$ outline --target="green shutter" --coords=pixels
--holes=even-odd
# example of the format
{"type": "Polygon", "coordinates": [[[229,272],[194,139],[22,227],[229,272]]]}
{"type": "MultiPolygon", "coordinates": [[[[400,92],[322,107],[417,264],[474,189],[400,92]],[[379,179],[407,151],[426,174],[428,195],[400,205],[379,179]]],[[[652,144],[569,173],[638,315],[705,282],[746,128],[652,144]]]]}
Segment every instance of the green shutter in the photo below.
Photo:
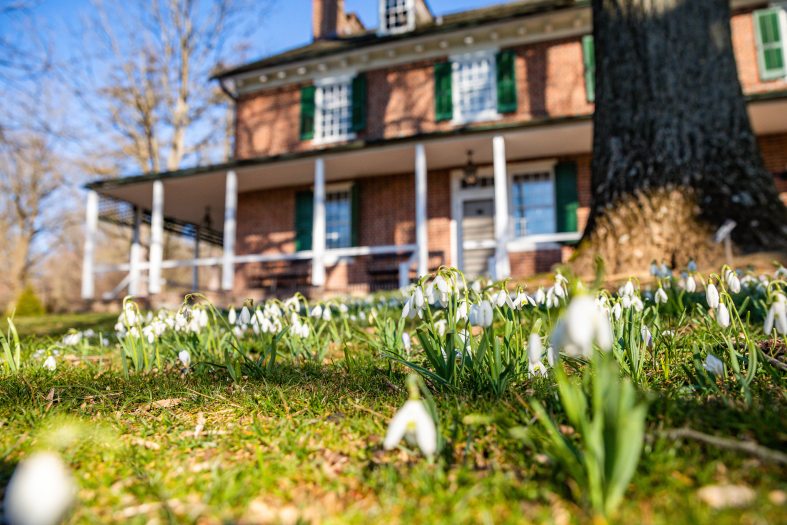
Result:
{"type": "Polygon", "coordinates": [[[595,59],[594,40],[592,35],[585,35],[582,39],[582,43],[584,70],[585,85],[587,101],[590,102],[595,102],[595,59]]]}
{"type": "Polygon", "coordinates": [[[577,212],[578,208],[577,171],[577,166],[575,162],[571,161],[567,162],[560,162],[555,167],[556,216],[558,232],[574,232],[578,230],[577,212]]]}
{"type": "Polygon", "coordinates": [[[351,188],[351,246],[359,246],[360,234],[360,192],[359,185],[356,181],[351,188]]]}
{"type": "Polygon", "coordinates": [[[516,55],[513,50],[506,50],[498,53],[496,61],[497,77],[497,104],[499,113],[510,113],[517,111],[517,89],[515,73],[515,61],[516,55]]]}
{"type": "Polygon", "coordinates": [[[451,120],[453,117],[452,94],[452,65],[449,61],[435,64],[434,69],[435,95],[435,120],[440,121],[451,120]]]}
{"type": "Polygon", "coordinates": [[[295,251],[310,250],[312,246],[313,214],[313,192],[308,191],[301,191],[296,193],[295,211],[295,251]]]}
{"type": "Polygon", "coordinates": [[[366,75],[361,73],[354,78],[352,82],[352,128],[354,132],[362,131],[366,126],[366,114],[367,98],[366,75]]]}
{"type": "Polygon", "coordinates": [[[308,140],[313,139],[314,135],[315,101],[315,86],[306,86],[301,89],[301,109],[300,132],[301,140],[308,140]]]}
{"type": "Polygon", "coordinates": [[[756,37],[757,53],[761,80],[767,80],[784,77],[787,73],[785,66],[785,35],[782,34],[780,17],[784,16],[781,8],[770,8],[753,12],[756,37]]]}

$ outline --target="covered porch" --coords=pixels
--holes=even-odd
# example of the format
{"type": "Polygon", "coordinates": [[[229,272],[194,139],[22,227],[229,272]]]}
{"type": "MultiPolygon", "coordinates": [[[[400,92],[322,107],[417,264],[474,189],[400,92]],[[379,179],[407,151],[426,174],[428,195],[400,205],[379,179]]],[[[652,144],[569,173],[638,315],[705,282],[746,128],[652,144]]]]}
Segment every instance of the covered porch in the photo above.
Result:
{"type": "Polygon", "coordinates": [[[177,268],[193,268],[192,289],[245,297],[250,296],[243,269],[254,267],[262,283],[268,272],[296,273],[299,282],[319,293],[337,288],[330,283],[331,273],[338,265],[353,266],[366,259],[367,274],[374,261],[394,261],[396,266],[392,287],[402,286],[444,263],[501,278],[511,275],[513,255],[578,240],[579,230],[526,235],[513,211],[512,168],[548,173],[560,157],[590,154],[592,126],[589,116],[521,125],[503,125],[370,143],[356,142],[322,150],[260,159],[249,159],[200,168],[96,182],[88,187],[82,293],[84,300],[96,299],[96,275],[117,275],[117,285],[102,300],[128,295],[155,296],[166,292],[172,283],[163,278],[165,271],[177,268]],[[373,203],[368,198],[360,215],[362,234],[350,245],[337,247],[326,227],[332,189],[351,182],[367,188],[372,181],[377,188],[373,203]],[[311,191],[310,246],[298,245],[294,223],[291,236],[282,228],[260,245],[245,240],[277,222],[297,221],[285,192],[299,189],[311,191]],[[133,230],[127,263],[106,264],[96,260],[96,236],[99,219],[126,225],[133,230]],[[165,230],[194,240],[192,258],[164,259],[163,240],[165,230]],[[213,287],[199,286],[199,271],[208,267],[221,272],[213,287]],[[465,220],[472,207],[468,203],[488,207],[488,222],[465,220]],[[477,182],[468,186],[465,177],[469,151],[477,171],[477,182]],[[148,253],[144,258],[139,229],[146,224],[150,229],[148,253]],[[219,256],[200,256],[200,248],[206,244],[220,246],[219,256]],[[255,204],[250,196],[267,195],[270,200],[264,206],[255,204]],[[377,220],[395,206],[397,219],[377,220]],[[471,235],[469,229],[482,224],[490,226],[471,235]],[[393,187],[394,176],[405,182],[393,187]],[[102,201],[114,204],[109,209],[101,205],[102,201]]]}

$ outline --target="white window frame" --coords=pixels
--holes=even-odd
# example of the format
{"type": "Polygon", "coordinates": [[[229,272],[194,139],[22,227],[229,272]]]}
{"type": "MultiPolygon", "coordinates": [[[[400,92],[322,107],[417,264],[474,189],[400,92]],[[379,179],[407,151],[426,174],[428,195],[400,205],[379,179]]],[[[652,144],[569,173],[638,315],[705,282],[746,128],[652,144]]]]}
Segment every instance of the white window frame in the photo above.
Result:
{"type": "Polygon", "coordinates": [[[387,0],[379,0],[379,8],[380,26],[379,33],[382,35],[392,35],[405,33],[415,29],[416,16],[415,9],[415,0],[405,0],[405,8],[407,11],[407,25],[397,27],[389,28],[387,24],[388,19],[387,12],[387,0]]]}
{"type": "Polygon", "coordinates": [[[461,125],[475,122],[496,120],[501,117],[497,107],[497,65],[496,61],[497,49],[483,49],[454,55],[450,57],[452,67],[452,86],[453,116],[452,123],[455,125],[461,125]],[[461,101],[463,96],[459,78],[459,69],[460,65],[479,61],[485,59],[489,60],[491,64],[490,74],[492,97],[491,107],[471,114],[463,114],[461,101]]]}
{"type": "Polygon", "coordinates": [[[314,143],[319,145],[352,140],[357,136],[352,129],[352,85],[355,74],[341,74],[320,78],[315,80],[315,104],[314,143]],[[323,136],[323,103],[324,89],[338,85],[342,85],[346,86],[347,92],[347,102],[349,109],[349,113],[348,128],[345,133],[334,135],[327,137],[323,136]]]}

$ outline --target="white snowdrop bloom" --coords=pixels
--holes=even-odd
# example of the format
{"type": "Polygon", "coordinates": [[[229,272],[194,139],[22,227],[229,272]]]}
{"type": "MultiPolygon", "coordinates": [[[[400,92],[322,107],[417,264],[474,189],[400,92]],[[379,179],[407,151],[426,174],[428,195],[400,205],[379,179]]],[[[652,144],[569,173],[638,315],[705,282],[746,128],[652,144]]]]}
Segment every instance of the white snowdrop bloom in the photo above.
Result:
{"type": "Polygon", "coordinates": [[[311,310],[309,314],[312,318],[319,319],[322,315],[322,306],[320,305],[315,305],[311,310]]]}
{"type": "Polygon", "coordinates": [[[231,307],[228,314],[228,320],[231,325],[235,324],[237,320],[237,314],[234,308],[235,307],[231,307]]]}
{"type": "Polygon", "coordinates": [[[726,328],[730,326],[730,315],[728,309],[724,303],[720,303],[717,310],[716,315],[716,319],[718,323],[722,328],[726,328]]]}
{"type": "Polygon", "coordinates": [[[190,354],[188,350],[181,350],[178,354],[178,358],[181,363],[185,368],[189,368],[191,362],[191,358],[190,354]]]}
{"type": "Polygon", "coordinates": [[[628,280],[624,286],[620,289],[619,294],[620,295],[628,297],[633,297],[635,293],[635,289],[632,280],[628,280]]]}
{"type": "Polygon", "coordinates": [[[240,315],[238,319],[242,325],[247,325],[250,323],[251,319],[251,313],[248,307],[244,306],[241,310],[241,311],[240,315]]]}
{"type": "Polygon", "coordinates": [[[412,346],[410,333],[406,332],[402,332],[402,340],[404,349],[408,352],[410,351],[412,346]]]}
{"type": "Polygon", "coordinates": [[[11,525],[56,525],[62,521],[76,497],[76,487],[69,471],[58,455],[50,452],[38,452],[22,461],[16,468],[6,489],[4,507],[6,521],[11,525]]]}
{"type": "Polygon", "coordinates": [[[693,276],[689,275],[686,279],[685,288],[687,292],[692,293],[696,291],[696,282],[693,276]]]}
{"type": "Polygon", "coordinates": [[[703,368],[716,376],[720,377],[724,375],[724,366],[722,361],[713,354],[708,354],[703,364],[703,368]]]}
{"type": "Polygon", "coordinates": [[[644,305],[643,302],[640,297],[635,296],[631,301],[631,305],[634,309],[635,311],[640,312],[644,309],[644,305]]]}
{"type": "Polygon", "coordinates": [[[666,304],[668,300],[667,294],[666,293],[663,288],[659,287],[654,296],[654,297],[656,304],[666,304]]]}
{"type": "Polygon", "coordinates": [[[543,305],[546,301],[546,295],[544,291],[543,287],[539,287],[539,288],[536,292],[534,298],[535,302],[539,305],[543,305]]]}
{"type": "Polygon", "coordinates": [[[430,282],[425,289],[424,296],[427,303],[431,305],[435,305],[438,301],[438,294],[435,293],[435,287],[434,282],[430,282]]]}
{"type": "Polygon", "coordinates": [[[437,275],[434,280],[435,285],[441,294],[450,294],[452,291],[452,287],[441,275],[437,275]]]}
{"type": "Polygon", "coordinates": [[[709,307],[714,309],[719,306],[719,294],[717,289],[715,285],[709,282],[706,288],[706,300],[709,307]]]}
{"type": "Polygon", "coordinates": [[[349,311],[349,307],[344,303],[340,303],[338,306],[339,312],[343,314],[347,314],[349,311]]]}
{"type": "Polygon", "coordinates": [[[550,367],[554,368],[559,359],[559,353],[553,345],[548,346],[546,353],[547,355],[547,361],[550,367]]]}
{"type": "Polygon", "coordinates": [[[447,326],[447,322],[445,319],[441,319],[433,322],[433,324],[436,329],[439,336],[442,337],[445,335],[447,326]]]}
{"type": "Polygon", "coordinates": [[[75,346],[80,344],[82,340],[82,333],[78,332],[67,334],[62,338],[62,344],[65,346],[75,346]]]}
{"type": "Polygon", "coordinates": [[[594,341],[605,351],[611,349],[613,341],[613,336],[609,320],[605,311],[597,307],[592,297],[585,295],[574,298],[569,305],[565,313],[558,322],[552,335],[552,344],[557,351],[564,350],[568,355],[589,357],[592,352],[592,346],[594,341]]]}
{"type": "Polygon", "coordinates": [[[492,325],[494,314],[491,303],[487,300],[483,300],[478,304],[471,305],[469,316],[469,321],[472,325],[486,328],[492,325]]]}
{"type": "Polygon", "coordinates": [[[521,309],[527,304],[535,305],[535,301],[529,295],[522,291],[518,291],[515,297],[512,302],[513,308],[517,310],[521,309]]]}
{"type": "Polygon", "coordinates": [[[553,287],[555,296],[562,298],[567,297],[567,285],[568,281],[561,273],[555,273],[555,283],[553,287]]]}
{"type": "Polygon", "coordinates": [[[458,305],[455,314],[455,319],[457,323],[461,320],[467,320],[469,315],[468,308],[468,304],[466,300],[461,300],[458,305]]]}
{"type": "Polygon", "coordinates": [[[43,368],[49,371],[55,371],[56,367],[56,361],[54,357],[55,356],[49,355],[43,363],[43,368]]]}
{"type": "Polygon", "coordinates": [[[641,328],[641,334],[642,340],[645,345],[649,349],[653,347],[653,337],[651,332],[648,327],[643,325],[641,328]]]}
{"type": "Polygon", "coordinates": [[[549,309],[554,308],[558,308],[560,305],[560,301],[558,296],[555,290],[555,287],[551,287],[547,290],[546,297],[546,307],[549,309]]]}
{"type": "Polygon", "coordinates": [[[509,307],[513,309],[514,307],[513,302],[509,294],[506,290],[500,290],[492,294],[491,299],[492,303],[501,308],[505,305],[508,304],[509,307]]]}
{"type": "Polygon", "coordinates": [[[741,285],[740,280],[736,272],[732,270],[725,270],[725,279],[728,289],[733,293],[739,293],[741,289],[741,285]]]}
{"type": "Polygon", "coordinates": [[[421,400],[409,399],[394,416],[390,422],[384,442],[384,449],[390,450],[396,447],[404,437],[410,444],[417,444],[423,454],[430,457],[437,451],[437,433],[435,423],[421,400]]]}
{"type": "Polygon", "coordinates": [[[547,371],[542,362],[543,352],[543,346],[540,335],[532,332],[529,337],[527,350],[529,363],[528,366],[529,375],[534,376],[538,375],[543,376],[547,376],[547,371]]]}
{"type": "Polygon", "coordinates": [[[331,309],[329,305],[325,305],[322,312],[322,316],[321,316],[323,321],[330,321],[332,318],[332,314],[331,309]]]}
{"type": "Polygon", "coordinates": [[[775,327],[777,333],[783,336],[787,335],[787,299],[782,293],[776,293],[773,301],[767,313],[764,323],[764,333],[769,336],[775,327]]]}

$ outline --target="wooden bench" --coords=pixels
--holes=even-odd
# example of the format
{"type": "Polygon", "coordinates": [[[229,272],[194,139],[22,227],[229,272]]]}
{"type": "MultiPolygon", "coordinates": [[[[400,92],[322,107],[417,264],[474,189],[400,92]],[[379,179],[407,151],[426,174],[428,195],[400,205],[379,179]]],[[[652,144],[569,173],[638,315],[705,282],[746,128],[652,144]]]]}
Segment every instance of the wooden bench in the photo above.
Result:
{"type": "Polygon", "coordinates": [[[254,264],[249,266],[246,271],[247,285],[249,289],[263,289],[273,294],[282,293],[287,293],[305,289],[310,284],[309,279],[311,262],[307,260],[296,260],[292,261],[274,261],[254,264]]]}

